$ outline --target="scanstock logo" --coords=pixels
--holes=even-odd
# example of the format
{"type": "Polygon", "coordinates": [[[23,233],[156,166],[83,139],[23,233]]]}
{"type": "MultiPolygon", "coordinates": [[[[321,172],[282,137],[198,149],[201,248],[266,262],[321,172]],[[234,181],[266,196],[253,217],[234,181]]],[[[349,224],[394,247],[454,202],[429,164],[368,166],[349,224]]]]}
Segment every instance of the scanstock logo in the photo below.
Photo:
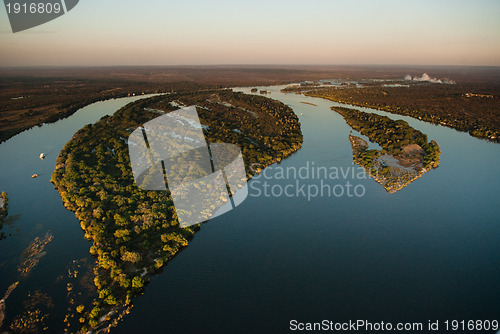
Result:
{"type": "Polygon", "coordinates": [[[129,154],[135,183],[140,188],[146,190],[170,191],[181,228],[205,221],[225,213],[243,202],[248,194],[245,168],[240,148],[234,144],[224,143],[207,143],[203,131],[196,108],[192,106],[167,113],[148,122],[133,131],[128,139],[129,154]]]}
{"type": "Polygon", "coordinates": [[[74,8],[78,4],[79,0],[16,0],[4,0],[4,3],[10,23],[13,33],[18,32],[32,28],[48,22],[57,18],[65,14],[74,8]]]}

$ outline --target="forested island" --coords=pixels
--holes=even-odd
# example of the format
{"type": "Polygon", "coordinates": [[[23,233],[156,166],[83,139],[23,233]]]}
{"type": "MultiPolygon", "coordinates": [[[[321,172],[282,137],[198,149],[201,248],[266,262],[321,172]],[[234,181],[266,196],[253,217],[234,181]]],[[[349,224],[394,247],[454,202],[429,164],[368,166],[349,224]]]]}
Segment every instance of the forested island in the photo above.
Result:
{"type": "Polygon", "coordinates": [[[383,150],[369,149],[368,143],[362,138],[351,135],[349,137],[353,152],[353,159],[355,163],[363,167],[367,173],[383,186],[388,192],[393,193],[401,189],[430,170],[439,166],[440,147],[433,139],[429,143],[426,135],[411,127],[403,120],[394,121],[388,117],[364,112],[349,108],[337,107],[330,108],[339,113],[353,129],[368,137],[370,141],[375,142],[381,146],[383,150]]]}
{"type": "Polygon", "coordinates": [[[87,239],[94,242],[89,252],[97,258],[93,281],[97,291],[91,300],[82,295],[75,296],[73,313],[66,318],[68,325],[79,327],[83,331],[101,329],[114,324],[130,309],[133,298],[142,292],[151,275],[157,272],[188,243],[193,234],[200,228],[200,224],[185,228],[180,228],[169,192],[141,190],[135,185],[128,153],[127,138],[134,129],[152,119],[182,106],[196,105],[206,138],[211,142],[224,142],[236,144],[241,148],[248,176],[252,176],[251,164],[259,164],[262,168],[286,158],[302,146],[302,135],[298,118],[289,107],[280,102],[256,95],[247,95],[226,90],[213,90],[193,92],[174,93],[136,101],[124,107],[111,116],[104,117],[95,124],[86,126],[75,134],[58,156],[56,167],[51,179],[63,200],[65,207],[75,212],[87,239]]]}

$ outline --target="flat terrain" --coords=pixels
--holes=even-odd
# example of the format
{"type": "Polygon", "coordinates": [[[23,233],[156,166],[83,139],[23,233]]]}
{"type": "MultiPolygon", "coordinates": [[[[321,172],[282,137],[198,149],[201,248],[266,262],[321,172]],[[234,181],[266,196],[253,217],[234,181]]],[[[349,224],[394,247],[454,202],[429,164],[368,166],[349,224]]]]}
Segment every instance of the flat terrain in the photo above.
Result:
{"type": "Polygon", "coordinates": [[[237,86],[250,86],[279,84],[326,79],[357,80],[369,79],[400,80],[407,74],[414,76],[427,72],[433,77],[446,78],[455,81],[457,85],[427,85],[426,89],[407,94],[403,87],[386,87],[374,86],[370,91],[351,89],[347,91],[336,91],[335,97],[330,94],[330,98],[350,102],[368,103],[374,106],[394,105],[413,106],[424,110],[430,120],[436,119],[445,123],[455,119],[455,114],[464,117],[461,127],[464,132],[477,130],[476,135],[480,137],[494,136],[500,128],[500,117],[496,107],[500,96],[500,67],[442,67],[348,66],[185,66],[183,67],[95,67],[61,68],[46,67],[42,68],[0,68],[0,143],[20,132],[42,123],[52,122],[70,115],[83,106],[97,101],[136,94],[218,88],[237,86]],[[471,108],[461,108],[463,101],[470,102],[471,108]],[[481,106],[485,101],[489,104],[486,109],[481,106]],[[492,126],[493,132],[488,132],[492,126]]]}
{"type": "Polygon", "coordinates": [[[482,68],[466,69],[432,74],[416,74],[412,71],[403,77],[391,79],[387,79],[375,77],[362,79],[338,80],[303,83],[285,88],[284,92],[302,93],[311,96],[323,98],[342,103],[382,110],[391,113],[413,117],[430,123],[442,125],[466,132],[473,136],[495,142],[500,142],[500,78],[498,68],[482,68]]]}

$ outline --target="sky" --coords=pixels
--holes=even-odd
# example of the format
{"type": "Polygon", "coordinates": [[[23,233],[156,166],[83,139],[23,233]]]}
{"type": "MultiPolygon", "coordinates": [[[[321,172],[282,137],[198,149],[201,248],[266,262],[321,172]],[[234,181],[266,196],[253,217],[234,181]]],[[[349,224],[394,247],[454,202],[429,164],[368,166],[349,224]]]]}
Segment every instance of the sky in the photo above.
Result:
{"type": "Polygon", "coordinates": [[[0,9],[0,66],[189,65],[238,64],[375,64],[420,65],[481,65],[500,66],[500,0],[420,0],[416,1],[402,0],[286,0],[175,0],[81,0],[75,8],[59,18],[37,27],[13,34],[4,7],[0,9]]]}

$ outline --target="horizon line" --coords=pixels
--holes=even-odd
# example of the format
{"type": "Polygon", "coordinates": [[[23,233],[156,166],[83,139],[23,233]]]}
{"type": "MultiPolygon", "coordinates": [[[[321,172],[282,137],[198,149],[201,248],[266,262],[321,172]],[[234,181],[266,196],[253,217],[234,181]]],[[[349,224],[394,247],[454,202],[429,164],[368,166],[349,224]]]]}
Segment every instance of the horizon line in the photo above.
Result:
{"type": "Polygon", "coordinates": [[[485,67],[500,68],[500,65],[468,65],[446,64],[371,64],[367,63],[361,64],[304,64],[298,63],[276,64],[271,63],[267,64],[235,63],[222,63],[220,64],[140,64],[132,64],[110,65],[105,64],[97,65],[14,65],[0,65],[0,69],[31,68],[112,68],[129,68],[133,67],[154,68],[152,67],[158,68],[207,67],[253,67],[257,68],[262,67],[456,67],[460,68],[475,67],[485,67]]]}

